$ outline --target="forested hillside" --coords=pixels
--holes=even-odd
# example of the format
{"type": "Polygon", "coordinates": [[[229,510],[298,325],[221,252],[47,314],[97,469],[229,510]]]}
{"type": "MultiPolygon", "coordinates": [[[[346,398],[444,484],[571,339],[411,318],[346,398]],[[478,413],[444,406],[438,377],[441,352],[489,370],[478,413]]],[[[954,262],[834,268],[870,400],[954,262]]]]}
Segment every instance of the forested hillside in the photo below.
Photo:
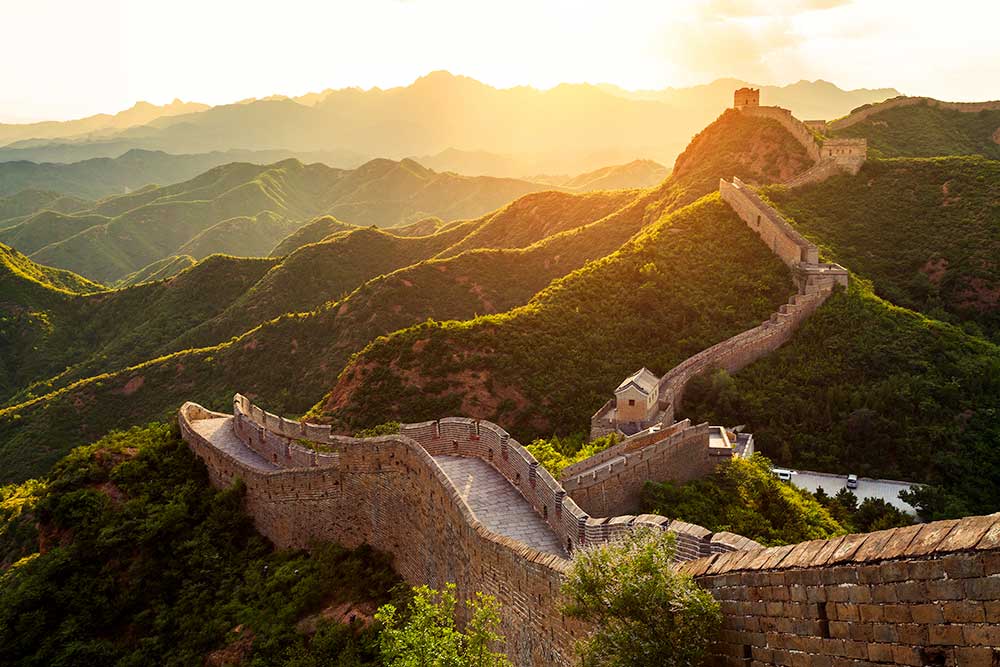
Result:
{"type": "Polygon", "coordinates": [[[314,414],[349,429],[400,420],[418,421],[448,414],[472,415],[504,424],[521,437],[588,430],[590,414],[599,407],[620,380],[637,367],[646,366],[661,374],[684,358],[765,319],[793,290],[784,267],[716,194],[661,219],[620,250],[554,283],[523,308],[466,322],[427,322],[376,341],[355,358],[314,414]]]}
{"type": "Polygon", "coordinates": [[[300,666],[376,664],[377,647],[375,630],[347,624],[351,616],[369,618],[379,604],[389,601],[399,581],[386,557],[365,547],[352,552],[335,545],[317,545],[311,553],[278,551],[257,533],[241,506],[241,487],[219,492],[210,487],[205,469],[172,427],[155,424],[114,435],[70,454],[41,480],[0,488],[0,652],[5,663],[27,665],[83,664],[108,665],[256,664],[300,666]]]}
{"type": "Polygon", "coordinates": [[[1000,338],[1000,162],[971,156],[925,159],[868,160],[858,177],[841,176],[817,184],[790,190],[774,188],[764,191],[804,234],[824,248],[830,258],[873,280],[876,293],[895,304],[918,310],[933,318],[967,326],[972,333],[982,332],[997,342],[1000,338]]]}
{"type": "MultiPolygon", "coordinates": [[[[110,429],[168,417],[182,401],[195,396],[204,404],[224,409],[235,391],[247,392],[278,413],[301,414],[334,385],[350,356],[378,337],[428,320],[464,320],[521,306],[552,281],[616,250],[643,227],[717,187],[703,176],[694,183],[673,177],[656,189],[629,197],[614,191],[601,195],[530,195],[533,205],[514,204],[472,223],[444,226],[433,236],[393,240],[378,231],[358,230],[337,234],[322,243],[303,246],[269,272],[254,290],[260,293],[261,317],[270,318],[285,299],[313,312],[279,317],[232,340],[241,327],[260,324],[243,320],[240,309],[218,318],[209,312],[205,321],[215,320],[182,339],[184,345],[215,345],[209,348],[185,350],[123,370],[108,357],[99,357],[22,392],[0,412],[1,457],[12,480],[43,470],[72,445],[89,441],[110,429]],[[339,273],[338,249],[363,239],[434,251],[437,236],[459,234],[466,224],[468,233],[489,228],[488,242],[506,245],[526,242],[565,229],[526,248],[472,249],[430,262],[405,253],[395,256],[412,263],[384,276],[339,273]],[[309,283],[314,272],[333,271],[324,284],[309,283]],[[110,375],[86,378],[85,369],[110,375]],[[537,207],[552,213],[544,219],[537,217],[537,207]],[[593,221],[606,204],[610,214],[593,221]]],[[[726,117],[714,126],[721,136],[737,128],[749,141],[730,143],[727,151],[713,151],[707,144],[697,148],[716,168],[716,180],[770,149],[756,139],[781,128],[771,120],[726,117]]],[[[779,297],[782,302],[791,290],[780,271],[777,286],[739,284],[742,296],[762,290],[770,296],[750,316],[712,303],[704,315],[732,327],[767,314],[779,297]]],[[[678,344],[675,353],[698,348],[699,340],[684,340],[667,332],[678,344]]],[[[687,325],[705,338],[713,327],[707,320],[687,325]]],[[[656,236],[665,243],[680,243],[685,234],[675,231],[656,236]]],[[[704,281],[713,280],[681,256],[677,261],[704,281]]],[[[677,304],[686,298],[683,281],[663,291],[676,293],[677,304]]],[[[224,312],[223,299],[207,295],[217,313],[224,312]]],[[[735,280],[740,270],[730,263],[721,268],[735,280]]],[[[780,173],[760,173],[762,180],[777,179],[780,173]]],[[[708,235],[710,223],[704,222],[696,233],[708,235]]],[[[697,295],[708,286],[703,282],[691,287],[697,295]]],[[[538,383],[554,376],[539,374],[538,383]]],[[[760,246],[769,263],[774,258],[760,246]]]]}
{"type": "Polygon", "coordinates": [[[925,102],[920,104],[890,108],[876,113],[855,124],[833,132],[834,137],[862,137],[868,139],[869,157],[922,157],[979,155],[995,160],[1000,158],[1000,109],[970,112],[933,106],[925,102]]]}

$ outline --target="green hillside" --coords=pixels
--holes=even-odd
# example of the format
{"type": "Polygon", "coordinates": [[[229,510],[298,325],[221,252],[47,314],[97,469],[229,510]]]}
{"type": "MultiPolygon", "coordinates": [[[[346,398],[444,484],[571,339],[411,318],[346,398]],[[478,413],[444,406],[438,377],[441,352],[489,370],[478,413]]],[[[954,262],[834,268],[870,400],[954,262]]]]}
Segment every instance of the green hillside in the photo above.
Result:
{"type": "MultiPolygon", "coordinates": [[[[613,213],[592,223],[588,206],[574,209],[580,220],[562,219],[558,226],[568,230],[522,249],[478,249],[440,260],[421,262],[374,279],[341,300],[301,314],[282,316],[230,341],[239,331],[216,330],[207,340],[224,342],[209,348],[183,351],[124,370],[105,359],[103,369],[112,373],[66,384],[82,376],[67,374],[34,386],[0,412],[0,458],[12,480],[44,470],[70,446],[86,442],[114,428],[169,418],[179,404],[195,395],[201,403],[225,410],[235,391],[247,392],[283,414],[302,414],[333,386],[349,358],[372,340],[427,320],[461,320],[509,310],[525,303],[548,283],[614,251],[642,228],[668,212],[718,187],[703,177],[698,185],[671,178],[655,190],[648,191],[613,213]]],[[[704,160],[711,162],[718,176],[732,172],[746,157],[768,149],[763,144],[730,143],[728,152],[712,150],[707,143],[698,148],[704,160]]],[[[296,287],[313,271],[331,270],[306,261],[283,283],[290,289],[274,291],[273,304],[310,294],[296,287]]],[[[517,227],[538,225],[532,206],[509,208],[505,228],[517,238],[534,238],[517,227]],[[519,223],[513,211],[523,214],[519,223]]],[[[750,119],[740,127],[750,135],[772,131],[773,121],[750,119]]],[[[343,235],[305,249],[323,259],[343,235]]],[[[474,221],[443,226],[438,235],[474,230],[474,221]]],[[[728,123],[712,125],[720,134],[729,131],[728,123]]],[[[609,192],[602,196],[617,198],[621,193],[609,192]]],[[[428,243],[415,237],[411,242],[428,243]]]]}
{"type": "Polygon", "coordinates": [[[377,631],[348,627],[338,606],[369,613],[390,599],[399,581],[386,556],[363,547],[353,552],[332,544],[317,545],[310,551],[279,551],[255,531],[251,520],[241,507],[241,487],[219,492],[210,487],[205,468],[180,438],[176,428],[155,424],[113,435],[69,455],[44,479],[0,488],[0,654],[8,665],[171,665],[221,664],[241,656],[245,664],[302,666],[377,664],[377,631]]]}
{"type": "Polygon", "coordinates": [[[115,286],[122,288],[144,283],[169,278],[184,270],[193,266],[196,262],[193,257],[186,255],[174,255],[152,263],[120,280],[115,286]]]}
{"type": "Polygon", "coordinates": [[[441,319],[462,319],[523,304],[552,280],[619,247],[644,224],[649,201],[638,200],[621,212],[596,223],[552,237],[526,249],[478,250],[444,260],[418,263],[371,281],[342,300],[308,313],[282,316],[243,335],[210,348],[183,351],[127,369],[65,385],[65,377],[57,378],[55,393],[44,395],[45,387],[32,388],[37,398],[22,394],[25,402],[0,410],[0,458],[8,479],[20,479],[45,470],[73,445],[83,443],[111,429],[171,417],[179,404],[195,395],[201,403],[224,410],[236,390],[258,397],[272,409],[287,414],[301,414],[322,397],[351,356],[374,338],[434,317],[441,319]]]}
{"type": "MultiPolygon", "coordinates": [[[[269,255],[279,243],[312,218],[328,212],[355,225],[391,226],[432,216],[473,219],[526,193],[547,189],[545,185],[519,180],[439,174],[410,161],[374,160],[354,170],[334,169],[321,164],[305,165],[293,159],[269,165],[234,163],[212,169],[188,181],[165,187],[148,187],[129,194],[100,200],[91,209],[70,215],[45,211],[1,232],[0,239],[22,248],[40,263],[65,268],[111,284],[169,256],[189,254],[197,259],[217,252],[253,256],[269,255]]],[[[321,222],[301,236],[289,239],[284,251],[307,240],[320,240],[321,222]]]]}
{"type": "Polygon", "coordinates": [[[44,209],[65,213],[70,213],[90,207],[93,203],[82,199],[51,191],[32,189],[26,189],[5,197],[0,197],[0,227],[5,227],[19,221],[15,219],[30,215],[44,209]]]}
{"type": "Polygon", "coordinates": [[[639,190],[619,190],[598,192],[582,195],[553,192],[545,192],[522,197],[512,202],[499,211],[483,218],[473,231],[456,243],[441,252],[440,257],[448,257],[473,248],[506,248],[525,247],[547,236],[595,221],[619,209],[639,196],[639,190]]]}
{"type": "Polygon", "coordinates": [[[937,319],[966,324],[973,333],[980,331],[1000,343],[1000,162],[976,158],[954,158],[870,160],[856,177],[841,176],[822,183],[789,190],[774,187],[766,193],[796,224],[801,231],[821,246],[831,258],[873,281],[876,293],[896,304],[917,310],[937,319]]]}
{"type": "Polygon", "coordinates": [[[268,255],[275,257],[282,257],[290,254],[297,249],[305,245],[321,241],[337,233],[353,229],[357,226],[337,220],[331,216],[321,216],[300,227],[279,242],[268,255]]]}
{"type": "MultiPolygon", "coordinates": [[[[22,305],[7,317],[3,331],[5,362],[8,378],[1,396],[6,400],[22,401],[77,379],[123,367],[179,349],[174,341],[195,326],[219,313],[257,281],[274,264],[276,260],[234,258],[216,255],[208,258],[167,282],[147,283],[127,289],[100,292],[81,298],[55,291],[50,285],[30,302],[30,310],[22,305]]],[[[53,271],[27,261],[28,265],[38,271],[53,271]]],[[[14,280],[23,290],[27,280],[14,280]]]]}
{"type": "Polygon", "coordinates": [[[0,231],[0,242],[17,247],[21,252],[32,254],[51,244],[55,243],[95,226],[105,224],[110,221],[106,216],[85,211],[71,214],[50,210],[44,210],[22,219],[16,225],[0,231]]]}
{"type": "Polygon", "coordinates": [[[939,499],[933,509],[944,515],[991,513],[1000,507],[1000,488],[991,482],[1000,476],[1000,421],[996,412],[1000,401],[1000,348],[954,327],[885,302],[872,294],[870,286],[856,276],[849,291],[835,295],[801,327],[790,343],[731,377],[723,374],[692,385],[686,393],[682,416],[726,424],[744,423],[753,432],[758,449],[781,465],[817,470],[923,482],[943,486],[949,498],[939,499]]]}
{"type": "Polygon", "coordinates": [[[867,138],[870,157],[925,157],[971,155],[979,155],[992,159],[1000,159],[1000,110],[985,110],[973,113],[932,106],[925,102],[917,105],[895,107],[875,114],[853,125],[833,132],[833,136],[840,138],[867,138]]]}
{"type": "Polygon", "coordinates": [[[216,248],[225,247],[228,254],[247,257],[264,256],[278,242],[299,227],[301,223],[283,217],[269,211],[264,211],[254,216],[240,216],[224,220],[199,233],[178,249],[178,253],[200,259],[214,253],[216,248]]]}
{"type": "Polygon", "coordinates": [[[759,184],[783,182],[811,167],[812,163],[801,144],[776,121],[748,115],[729,109],[714,122],[695,136],[684,153],[679,156],[672,171],[672,179],[684,184],[696,192],[707,192],[717,189],[720,176],[729,179],[735,176],[748,183],[759,184]],[[728,170],[720,172],[720,164],[725,164],[728,170]]]}
{"type": "Polygon", "coordinates": [[[433,256],[466,233],[467,229],[457,228],[451,231],[424,237],[401,237],[373,228],[358,228],[340,234],[326,241],[303,246],[285,258],[222,313],[193,330],[183,340],[183,347],[200,347],[216,343],[286,313],[309,311],[328,302],[342,299],[358,286],[375,277],[418,262],[433,256]]]}
{"type": "Polygon", "coordinates": [[[334,388],[313,413],[349,429],[393,420],[419,421],[456,413],[499,421],[520,437],[588,430],[590,414],[600,406],[623,376],[643,365],[662,373],[689,355],[756,324],[786,300],[792,289],[786,269],[717,195],[712,195],[665,217],[615,253],[556,282],[525,306],[503,314],[464,322],[428,322],[375,341],[345,369],[334,388]]]}

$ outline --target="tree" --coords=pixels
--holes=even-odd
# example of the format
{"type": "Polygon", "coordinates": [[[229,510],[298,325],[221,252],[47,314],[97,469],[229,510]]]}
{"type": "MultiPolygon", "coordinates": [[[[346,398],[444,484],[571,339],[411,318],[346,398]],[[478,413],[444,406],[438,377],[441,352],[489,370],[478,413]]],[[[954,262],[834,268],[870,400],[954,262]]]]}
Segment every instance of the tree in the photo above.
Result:
{"type": "Polygon", "coordinates": [[[579,647],[585,666],[592,667],[686,667],[699,665],[710,641],[718,631],[721,621],[720,605],[690,577],[674,570],[675,538],[670,533],[648,529],[628,533],[621,540],[577,551],[563,588],[567,601],[563,611],[569,616],[593,623],[597,628],[579,647]]]}
{"type": "Polygon", "coordinates": [[[383,627],[380,637],[380,650],[385,667],[510,667],[505,654],[492,649],[504,639],[497,631],[499,624],[499,605],[492,596],[477,593],[475,598],[465,601],[471,616],[464,633],[457,628],[455,622],[456,601],[454,584],[449,583],[440,591],[424,586],[413,588],[414,596],[403,615],[391,604],[382,605],[374,617],[383,627]]]}

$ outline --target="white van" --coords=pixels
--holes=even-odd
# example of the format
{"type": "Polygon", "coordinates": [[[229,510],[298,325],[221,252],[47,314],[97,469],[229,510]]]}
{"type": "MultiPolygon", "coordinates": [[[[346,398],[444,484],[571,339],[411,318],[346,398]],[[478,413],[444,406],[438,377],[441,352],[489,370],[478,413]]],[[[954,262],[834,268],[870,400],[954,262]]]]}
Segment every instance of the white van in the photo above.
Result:
{"type": "Polygon", "coordinates": [[[858,489],[858,479],[857,475],[853,474],[849,474],[847,477],[846,486],[849,489],[858,489]]]}
{"type": "Polygon", "coordinates": [[[794,474],[792,470],[775,468],[771,472],[776,475],[778,479],[784,482],[790,482],[793,474],[794,474]]]}

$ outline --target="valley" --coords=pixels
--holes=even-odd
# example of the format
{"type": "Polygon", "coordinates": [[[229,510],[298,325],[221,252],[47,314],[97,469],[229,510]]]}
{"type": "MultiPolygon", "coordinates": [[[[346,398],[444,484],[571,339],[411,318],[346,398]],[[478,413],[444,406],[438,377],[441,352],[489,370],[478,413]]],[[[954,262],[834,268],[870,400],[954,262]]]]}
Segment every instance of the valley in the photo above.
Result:
{"type": "Polygon", "coordinates": [[[615,618],[641,620],[621,635],[621,649],[669,615],[703,605],[697,661],[657,636],[644,655],[677,656],[677,667],[747,664],[984,666],[996,661],[1000,487],[1000,104],[901,95],[894,88],[844,90],[822,80],[759,87],[731,77],[698,86],[627,90],[616,83],[502,87],[437,70],[410,84],[255,97],[211,105],[178,100],[60,122],[0,124],[0,655],[15,664],[408,665],[386,647],[416,621],[486,632],[493,667],[572,666],[584,652],[600,666],[663,664],[600,656],[608,623],[578,613],[581,567],[632,552],[637,595],[615,618]],[[913,482],[898,504],[861,496],[853,476],[913,482]],[[808,469],[842,482],[837,493],[803,491],[776,474],[779,468],[808,469]],[[424,584],[457,591],[460,607],[435,591],[422,611],[424,584]],[[674,607],[647,599],[683,590],[674,607]]]}

